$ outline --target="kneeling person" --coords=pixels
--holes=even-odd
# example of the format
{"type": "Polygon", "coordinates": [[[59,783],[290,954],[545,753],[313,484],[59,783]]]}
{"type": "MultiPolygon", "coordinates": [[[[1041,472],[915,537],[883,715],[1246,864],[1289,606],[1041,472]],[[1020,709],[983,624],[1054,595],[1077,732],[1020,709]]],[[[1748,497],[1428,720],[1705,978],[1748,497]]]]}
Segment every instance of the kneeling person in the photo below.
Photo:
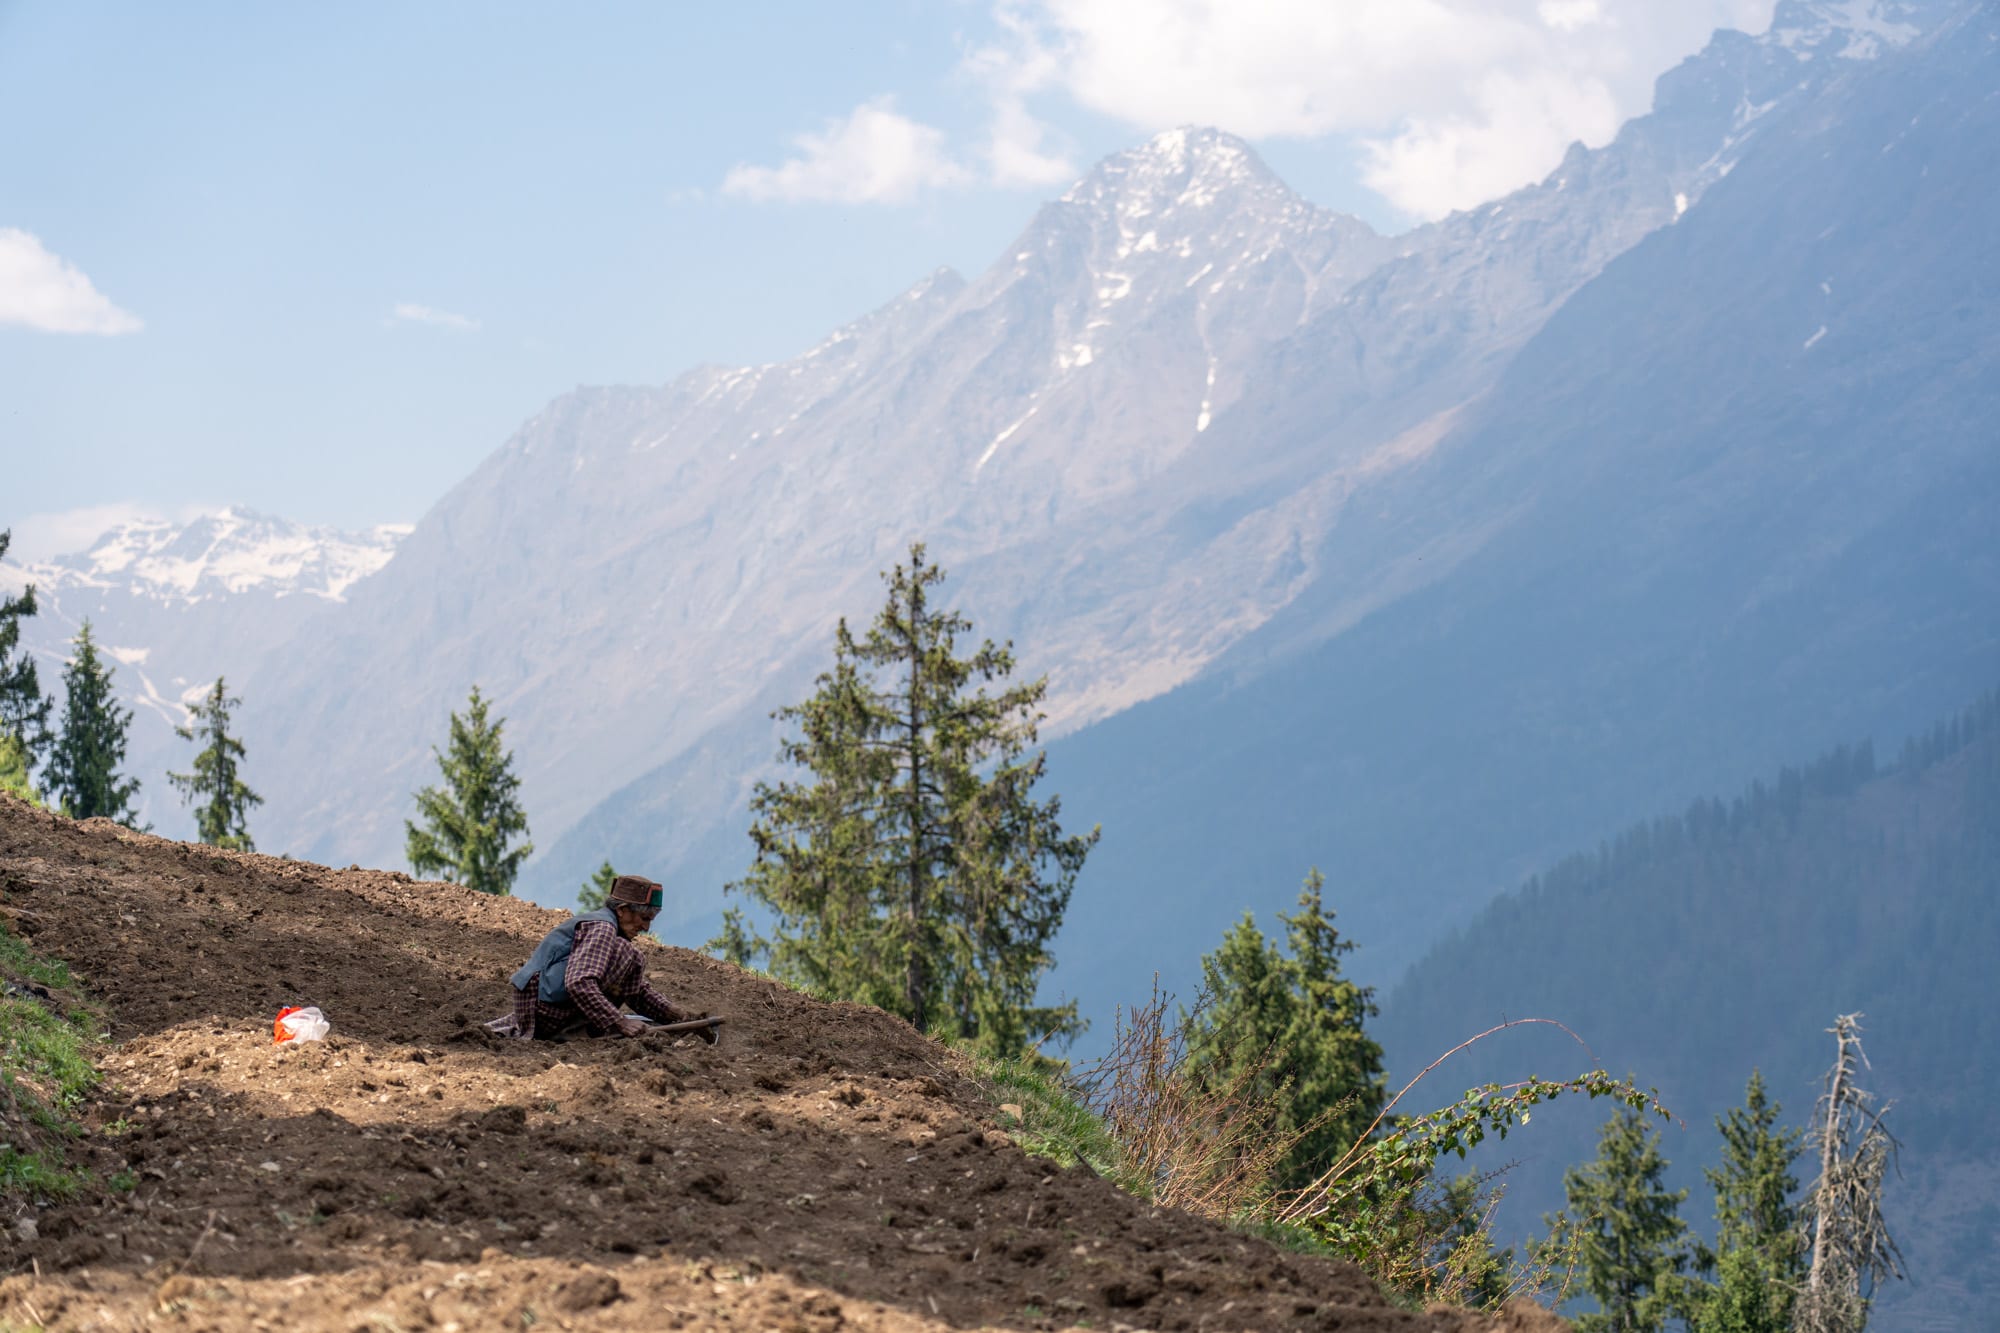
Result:
{"type": "Polygon", "coordinates": [[[623,1005],[663,1024],[688,1018],[646,981],[643,961],[631,940],[649,927],[664,903],[660,884],[638,876],[620,876],[612,883],[604,908],[577,916],[550,933],[514,977],[513,1036],[550,1039],[579,1034],[638,1036],[650,1025],[620,1011],[623,1005]]]}

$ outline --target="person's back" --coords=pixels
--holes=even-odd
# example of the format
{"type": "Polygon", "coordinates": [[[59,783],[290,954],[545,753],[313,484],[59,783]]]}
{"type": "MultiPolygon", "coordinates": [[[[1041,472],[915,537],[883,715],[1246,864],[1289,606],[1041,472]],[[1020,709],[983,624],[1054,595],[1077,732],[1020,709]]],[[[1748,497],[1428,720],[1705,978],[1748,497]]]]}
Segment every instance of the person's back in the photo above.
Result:
{"type": "MultiPolygon", "coordinates": [[[[603,908],[574,917],[548,934],[513,978],[512,1036],[561,1040],[574,1035],[638,1036],[654,1023],[675,1023],[687,1017],[647,981],[642,957],[630,941],[648,928],[663,906],[663,886],[639,876],[628,875],[615,878],[603,908]],[[627,1005],[644,1018],[622,1012],[627,1005]]],[[[712,1029],[704,1037],[714,1042],[712,1029]]]]}

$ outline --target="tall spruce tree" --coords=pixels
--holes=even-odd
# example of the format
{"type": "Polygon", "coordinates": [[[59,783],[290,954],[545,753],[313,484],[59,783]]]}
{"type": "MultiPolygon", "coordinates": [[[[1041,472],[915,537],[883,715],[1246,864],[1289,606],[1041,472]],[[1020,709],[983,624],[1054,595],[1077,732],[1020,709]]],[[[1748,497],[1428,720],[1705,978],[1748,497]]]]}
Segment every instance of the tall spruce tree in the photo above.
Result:
{"type": "Polygon", "coordinates": [[[519,779],[512,773],[512,754],[502,747],[503,718],[489,718],[488,702],[474,685],[465,714],[451,713],[447,751],[434,750],[444,781],[441,787],[425,787],[414,794],[422,824],[406,820],[406,855],[416,875],[432,875],[491,894],[508,895],[524,861],[533,853],[531,841],[509,848],[511,840],[528,835],[528,821],[518,801],[519,779]]]}
{"type": "MultiPolygon", "coordinates": [[[[1678,1279],[1694,1257],[1688,1230],[1678,1211],[1688,1191],[1666,1191],[1662,1178],[1668,1163],[1660,1151],[1660,1134],[1647,1126],[1642,1110],[1625,1106],[1601,1128],[1598,1155],[1593,1161],[1565,1172],[1566,1216],[1573,1220],[1581,1287],[1598,1302],[1599,1309],[1571,1319],[1580,1333],[1657,1333],[1678,1310],[1682,1292],[1678,1279]]],[[[1553,1233],[1561,1234],[1558,1219],[1549,1218],[1553,1233]]]]}
{"type": "Polygon", "coordinates": [[[1301,1137],[1280,1168],[1277,1184],[1295,1187],[1307,1185],[1363,1135],[1382,1109],[1386,1093],[1381,1047],[1366,1034],[1365,1021],[1378,1013],[1371,990],[1341,976],[1340,958],[1356,946],[1340,936],[1323,901],[1324,877],[1315,867],[1306,877],[1294,915],[1281,914],[1290,954],[1265,937],[1248,913],[1201,963],[1208,1006],[1191,1018],[1189,1056],[1201,1078],[1215,1087],[1241,1086],[1277,1100],[1279,1133],[1301,1137]]]}
{"type": "Polygon", "coordinates": [[[1805,1259],[1793,1197],[1799,1183],[1792,1169],[1801,1152],[1801,1131],[1777,1127],[1781,1105],[1768,1099],[1760,1071],[1752,1071],[1743,1104],[1715,1120],[1723,1142],[1722,1166],[1703,1170],[1715,1192],[1717,1227],[1716,1283],[1703,1294],[1693,1324],[1696,1333],[1784,1333],[1791,1328],[1792,1304],[1805,1276],[1805,1259]]]}
{"type": "Polygon", "coordinates": [[[1082,1028],[1074,1005],[1039,1007],[1034,998],[1077,874],[1099,833],[1064,835],[1059,824],[1059,798],[1034,799],[1046,760],[1033,746],[1047,679],[986,691],[1015,668],[1010,648],[987,641],[969,656],[959,657],[958,640],[971,623],[932,600],[945,575],[915,543],[906,562],[885,573],[888,600],[863,639],[856,640],[843,619],[836,630],[834,663],[806,702],[773,715],[797,729],[782,742],[781,759],[807,772],[804,780],[759,784],[751,801],[756,858],[743,880],[729,887],[765,905],[773,916],[771,939],[749,937],[738,912],[727,918],[736,935],[716,946],[742,960],[768,953],[774,974],[832,996],[880,1005],[924,1029],[945,1028],[989,1050],[1014,1053],[1045,1033],[1067,1038],[1082,1028]]]}
{"type": "Polygon", "coordinates": [[[608,900],[608,894],[617,877],[617,873],[608,859],[599,866],[590,879],[583,884],[578,895],[578,912],[593,911],[604,907],[608,900]]]}
{"type": "Polygon", "coordinates": [[[124,759],[132,711],[119,705],[112,691],[112,671],[99,655],[90,624],[86,619],[73,643],[75,651],[63,674],[65,704],[61,731],[49,761],[47,788],[50,799],[62,813],[76,819],[107,817],[131,825],[137,816],[132,800],[141,785],[136,779],[123,779],[118,770],[124,759]]]}
{"type": "Polygon", "coordinates": [[[246,753],[243,743],[229,732],[231,710],[241,705],[241,699],[227,694],[225,680],[219,676],[205,699],[191,708],[188,724],[175,729],[182,739],[202,743],[189,774],[168,773],[168,781],[181,795],[185,803],[194,804],[198,838],[201,843],[248,852],[255,848],[247,827],[247,810],[263,800],[240,779],[240,764],[246,753]]]}
{"type": "MultiPolygon", "coordinates": [[[[37,614],[35,586],[30,583],[17,595],[0,595],[0,740],[10,736],[20,743],[14,761],[21,767],[20,785],[28,790],[28,775],[54,740],[48,727],[54,700],[42,694],[34,658],[20,646],[21,621],[37,614]]],[[[11,542],[11,530],[0,530],[0,559],[4,559],[11,542]]]]}

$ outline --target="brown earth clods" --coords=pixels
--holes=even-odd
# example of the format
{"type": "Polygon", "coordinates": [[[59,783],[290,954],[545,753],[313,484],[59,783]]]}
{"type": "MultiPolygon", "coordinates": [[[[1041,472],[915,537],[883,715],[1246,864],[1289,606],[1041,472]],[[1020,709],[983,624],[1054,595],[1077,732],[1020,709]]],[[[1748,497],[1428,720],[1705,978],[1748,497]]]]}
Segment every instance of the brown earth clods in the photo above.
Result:
{"type": "Polygon", "coordinates": [[[653,980],[682,1006],[728,1016],[718,1048],[685,1037],[528,1044],[491,1038],[478,1025],[508,1007],[507,976],[562,914],[392,873],[320,866],[166,841],[100,821],[73,824],[0,795],[0,913],[42,953],[63,959],[109,1022],[103,1081],[71,1157],[92,1171],[99,1190],[64,1204],[5,1201],[0,1243],[0,1327],[332,1330],[1097,1328],[1543,1331],[1567,1327],[1535,1305],[1516,1305],[1501,1319],[1396,1308],[1353,1266],[1299,1256],[1179,1212],[1156,1210],[1088,1173],[1026,1157],[998,1126],[998,1111],[945,1050],[878,1009],[819,1002],[685,949],[643,945],[653,980]],[[286,1004],[318,1004],[334,1029],[323,1043],[271,1045],[271,1019],[286,1004]]]}

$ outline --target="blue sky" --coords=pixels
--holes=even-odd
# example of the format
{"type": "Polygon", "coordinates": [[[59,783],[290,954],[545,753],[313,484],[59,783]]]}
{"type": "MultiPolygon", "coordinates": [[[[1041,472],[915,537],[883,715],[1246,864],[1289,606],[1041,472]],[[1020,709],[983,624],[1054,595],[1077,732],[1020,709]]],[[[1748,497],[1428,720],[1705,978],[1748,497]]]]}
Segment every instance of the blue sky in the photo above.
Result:
{"type": "Polygon", "coordinates": [[[1300,193],[1393,231],[1544,175],[1573,138],[1599,144],[1648,102],[1652,79],[1725,25],[1761,30],[1773,0],[950,0],[831,4],[90,5],[0,2],[0,432],[7,478],[0,523],[16,529],[16,555],[46,556],[126,513],[178,515],[232,503],[336,527],[414,520],[550,398],[580,383],[663,382],[698,362],[754,363],[792,356],[945,263],[973,275],[1092,161],[1178,123],[1214,124],[1247,137],[1300,193]]]}

